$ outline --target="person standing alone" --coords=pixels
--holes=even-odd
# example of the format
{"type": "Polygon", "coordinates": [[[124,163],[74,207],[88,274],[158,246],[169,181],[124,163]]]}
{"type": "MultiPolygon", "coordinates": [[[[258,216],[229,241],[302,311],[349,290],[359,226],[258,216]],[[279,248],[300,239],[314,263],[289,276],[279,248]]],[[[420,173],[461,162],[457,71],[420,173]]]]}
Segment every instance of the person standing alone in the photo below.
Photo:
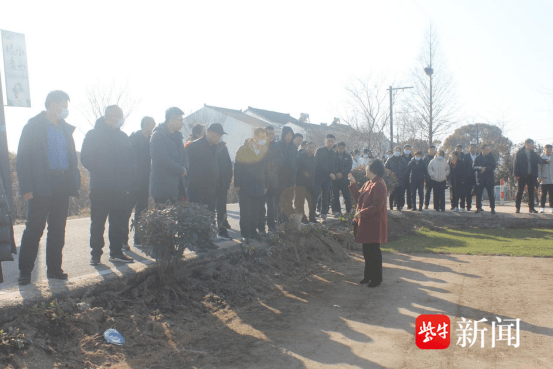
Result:
{"type": "Polygon", "coordinates": [[[520,213],[521,202],[525,186],[528,188],[528,197],[529,213],[537,213],[534,206],[534,190],[537,184],[538,172],[538,164],[547,164],[550,162],[540,157],[534,150],[534,141],[528,138],[525,142],[525,146],[519,150],[516,154],[514,169],[515,180],[518,182],[517,186],[518,186],[516,198],[516,213],[520,213]]]}

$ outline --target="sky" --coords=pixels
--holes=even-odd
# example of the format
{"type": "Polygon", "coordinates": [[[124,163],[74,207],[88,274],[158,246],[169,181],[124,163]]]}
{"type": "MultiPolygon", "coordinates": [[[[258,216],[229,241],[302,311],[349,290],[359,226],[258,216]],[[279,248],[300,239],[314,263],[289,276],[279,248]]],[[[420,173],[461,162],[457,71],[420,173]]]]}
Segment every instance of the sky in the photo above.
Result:
{"type": "Polygon", "coordinates": [[[438,0],[341,1],[337,2],[311,1],[164,1],[21,1],[3,1],[0,16],[0,29],[25,34],[28,61],[32,108],[5,107],[9,151],[16,151],[21,130],[27,121],[44,109],[44,101],[48,91],[60,89],[68,93],[71,99],[67,121],[77,127],[74,136],[78,150],[85,135],[92,127],[85,117],[87,109],[86,91],[94,86],[128,86],[130,97],[138,101],[123,129],[128,133],[138,130],[142,116],[149,115],[162,123],[167,107],[178,106],[188,114],[200,109],[204,104],[244,110],[249,106],[286,113],[298,118],[301,112],[309,113],[312,123],[329,122],[343,110],[347,96],[345,88],[355,77],[380,76],[391,81],[406,81],[415,67],[430,21],[435,26],[448,69],[453,74],[460,114],[464,120],[476,122],[504,122],[506,135],[515,143],[530,137],[541,143],[553,143],[553,21],[553,1],[438,0]]]}

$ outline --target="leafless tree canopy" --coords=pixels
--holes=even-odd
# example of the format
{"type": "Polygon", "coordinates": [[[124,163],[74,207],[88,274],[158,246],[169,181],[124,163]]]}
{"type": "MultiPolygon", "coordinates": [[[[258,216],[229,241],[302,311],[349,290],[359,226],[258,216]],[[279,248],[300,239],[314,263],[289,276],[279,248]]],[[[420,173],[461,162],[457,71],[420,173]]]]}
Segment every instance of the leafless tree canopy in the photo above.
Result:
{"type": "Polygon", "coordinates": [[[86,92],[87,104],[83,110],[83,114],[90,125],[93,127],[97,119],[104,115],[104,111],[107,106],[114,105],[118,105],[123,111],[125,119],[131,114],[139,102],[139,101],[132,97],[128,84],[120,86],[114,81],[109,85],[105,86],[98,83],[92,86],[87,87],[86,92]]]}
{"type": "Polygon", "coordinates": [[[181,131],[185,139],[186,140],[191,134],[192,128],[195,124],[199,124],[203,125],[206,129],[213,123],[223,123],[226,118],[223,114],[219,113],[211,113],[204,110],[201,110],[189,115],[185,119],[185,123],[181,131]]]}
{"type": "Polygon", "coordinates": [[[409,100],[406,108],[401,114],[402,123],[405,127],[405,134],[410,135],[412,139],[430,139],[430,113],[431,109],[430,98],[430,78],[425,72],[425,68],[429,67],[433,69],[432,80],[432,134],[433,140],[438,139],[450,133],[457,124],[457,102],[453,76],[448,70],[440,46],[436,30],[431,23],[426,34],[416,68],[412,71],[412,81],[414,88],[413,94],[409,100]]]}
{"type": "Polygon", "coordinates": [[[351,147],[364,148],[369,148],[372,154],[377,156],[383,152],[386,148],[387,136],[386,127],[389,127],[389,117],[390,113],[389,104],[389,97],[386,84],[384,79],[371,76],[356,79],[346,87],[348,98],[345,104],[345,111],[342,115],[342,121],[349,125],[358,132],[355,136],[350,138],[351,147]]]}

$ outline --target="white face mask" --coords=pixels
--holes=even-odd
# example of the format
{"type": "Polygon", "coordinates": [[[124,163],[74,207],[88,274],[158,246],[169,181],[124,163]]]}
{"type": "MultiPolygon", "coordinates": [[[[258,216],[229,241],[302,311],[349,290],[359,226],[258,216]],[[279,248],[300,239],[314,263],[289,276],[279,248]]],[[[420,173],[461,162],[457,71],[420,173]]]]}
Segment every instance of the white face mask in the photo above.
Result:
{"type": "Polygon", "coordinates": [[[60,112],[59,114],[58,112],[58,119],[63,120],[67,118],[69,113],[69,110],[64,108],[62,108],[60,112]]]}
{"type": "Polygon", "coordinates": [[[257,141],[258,144],[262,146],[266,144],[266,140],[261,140],[257,141]]]}
{"type": "Polygon", "coordinates": [[[400,153],[401,152],[398,151],[394,152],[394,155],[397,157],[401,156],[400,155],[400,153]]]}
{"type": "Polygon", "coordinates": [[[404,153],[407,155],[408,155],[412,152],[411,151],[407,149],[403,151],[405,152],[404,153]]]}
{"type": "Polygon", "coordinates": [[[364,158],[368,158],[368,154],[364,154],[363,156],[364,158]]]}
{"type": "Polygon", "coordinates": [[[421,157],[416,156],[415,159],[417,161],[421,160],[421,157]]]}
{"type": "Polygon", "coordinates": [[[118,121],[118,123],[116,125],[117,128],[121,128],[124,124],[125,119],[124,118],[120,118],[118,121]]]}
{"type": "Polygon", "coordinates": [[[438,156],[438,159],[441,159],[439,160],[443,159],[443,156],[438,156]]]}

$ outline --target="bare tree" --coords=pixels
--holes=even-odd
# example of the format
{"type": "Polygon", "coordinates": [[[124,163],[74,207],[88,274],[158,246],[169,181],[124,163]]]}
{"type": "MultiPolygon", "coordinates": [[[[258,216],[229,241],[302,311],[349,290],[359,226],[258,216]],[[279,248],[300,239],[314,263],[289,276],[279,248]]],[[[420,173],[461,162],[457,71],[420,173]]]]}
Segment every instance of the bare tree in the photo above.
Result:
{"type": "Polygon", "coordinates": [[[198,112],[192,113],[185,118],[185,123],[181,131],[185,139],[186,139],[190,136],[192,131],[192,127],[196,124],[201,124],[207,129],[211,123],[223,123],[226,118],[222,113],[215,112],[211,112],[201,108],[198,112]]]}
{"type": "Polygon", "coordinates": [[[83,114],[90,125],[93,127],[97,119],[104,115],[104,111],[107,106],[114,105],[118,105],[123,111],[125,119],[130,115],[138,104],[140,101],[132,97],[128,84],[118,85],[114,80],[108,85],[103,85],[99,83],[87,87],[86,92],[86,98],[87,104],[82,110],[83,114]]]}
{"type": "Polygon", "coordinates": [[[384,78],[379,78],[371,76],[361,78],[357,78],[346,87],[348,97],[345,103],[345,111],[342,115],[342,120],[358,133],[352,137],[349,137],[351,145],[358,148],[368,148],[374,156],[378,156],[385,150],[387,142],[385,128],[389,126],[389,118],[390,114],[389,103],[389,97],[384,78]]]}
{"type": "Polygon", "coordinates": [[[412,81],[414,88],[414,93],[408,101],[405,113],[409,118],[404,121],[409,123],[412,131],[424,136],[430,143],[448,133],[457,125],[457,98],[452,74],[448,71],[435,28],[431,23],[426,33],[416,68],[412,73],[412,81]]]}

